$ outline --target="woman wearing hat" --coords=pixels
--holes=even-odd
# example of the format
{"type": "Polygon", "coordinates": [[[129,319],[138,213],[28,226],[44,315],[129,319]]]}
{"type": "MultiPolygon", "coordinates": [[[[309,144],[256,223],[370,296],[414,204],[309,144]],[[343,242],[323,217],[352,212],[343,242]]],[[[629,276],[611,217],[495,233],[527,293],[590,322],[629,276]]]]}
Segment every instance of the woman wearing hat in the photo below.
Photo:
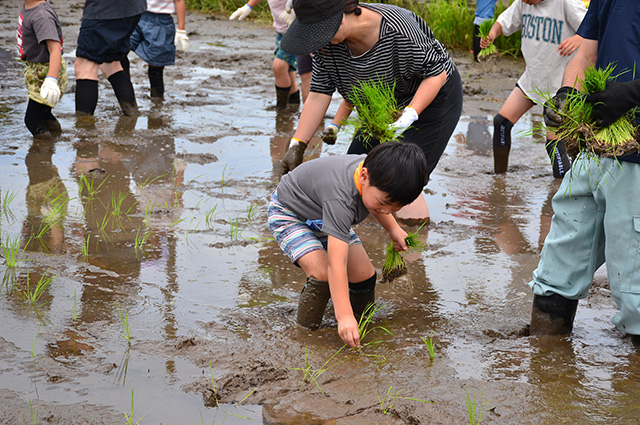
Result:
{"type": "MultiPolygon", "coordinates": [[[[332,95],[336,90],[346,99],[350,99],[352,90],[360,82],[381,79],[390,85],[395,84],[395,96],[399,106],[404,108],[401,117],[393,124],[400,140],[416,144],[421,147],[427,159],[428,168],[427,181],[443,152],[458,122],[462,108],[462,83],[455,64],[445,49],[422,19],[409,10],[386,4],[359,4],[357,0],[293,0],[293,7],[297,18],[290,26],[282,41],[282,48],[289,53],[300,55],[314,53],[311,92],[303,107],[298,126],[287,152],[281,161],[283,174],[301,164],[306,145],[322,122],[331,100],[332,95]]],[[[406,207],[398,215],[405,218],[425,218],[429,216],[424,198],[420,196],[417,201],[406,207]]],[[[347,152],[351,154],[365,153],[376,144],[366,144],[356,134],[347,152]]]]}

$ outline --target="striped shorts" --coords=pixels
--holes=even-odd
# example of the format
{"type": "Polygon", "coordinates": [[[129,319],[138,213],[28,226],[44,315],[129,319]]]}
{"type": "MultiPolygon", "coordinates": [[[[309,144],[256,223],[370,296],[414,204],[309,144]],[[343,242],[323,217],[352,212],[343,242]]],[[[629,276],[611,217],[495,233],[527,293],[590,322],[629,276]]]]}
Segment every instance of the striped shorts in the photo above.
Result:
{"type": "MultiPolygon", "coordinates": [[[[296,266],[298,260],[305,255],[316,250],[326,250],[328,237],[326,233],[314,230],[304,221],[303,221],[292,211],[279,202],[277,195],[277,191],[273,191],[268,209],[268,224],[278,244],[283,251],[291,260],[296,266]]],[[[351,228],[349,245],[362,244],[359,238],[351,228]]]]}

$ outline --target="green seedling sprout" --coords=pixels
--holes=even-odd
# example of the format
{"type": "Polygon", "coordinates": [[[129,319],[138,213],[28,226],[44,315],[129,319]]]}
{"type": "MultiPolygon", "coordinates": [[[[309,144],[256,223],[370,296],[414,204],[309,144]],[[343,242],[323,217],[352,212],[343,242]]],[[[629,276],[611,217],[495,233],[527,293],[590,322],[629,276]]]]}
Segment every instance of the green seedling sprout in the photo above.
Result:
{"type": "Polygon", "coordinates": [[[483,413],[488,404],[488,400],[485,404],[484,397],[484,388],[482,392],[480,400],[478,405],[476,405],[476,399],[475,394],[471,400],[468,390],[469,389],[465,389],[466,393],[466,397],[465,399],[468,415],[470,425],[480,425],[483,417],[483,413]]]}
{"type": "MultiPolygon", "coordinates": [[[[496,21],[493,19],[483,21],[478,28],[478,37],[482,39],[483,38],[487,38],[493,25],[496,21]]],[[[486,48],[480,50],[478,54],[478,59],[484,58],[498,52],[497,48],[493,42],[486,48]]]]}
{"type": "Polygon", "coordinates": [[[32,305],[37,305],[40,298],[49,287],[50,285],[57,276],[55,275],[49,274],[47,270],[40,278],[35,287],[32,287],[30,283],[30,274],[27,272],[26,288],[21,291],[21,295],[22,295],[25,301],[32,305]]]}
{"type": "Polygon", "coordinates": [[[252,201],[247,209],[247,219],[250,221],[254,219],[256,215],[256,208],[257,204],[254,204],[252,201]]]}
{"type": "Polygon", "coordinates": [[[16,268],[22,260],[22,256],[31,239],[28,240],[21,252],[20,249],[20,238],[19,236],[13,239],[7,233],[6,241],[2,245],[2,249],[5,260],[7,267],[12,268],[16,268]]]}
{"type": "MultiPolygon", "coordinates": [[[[395,249],[395,244],[392,242],[385,246],[385,261],[382,270],[383,282],[391,282],[397,278],[407,273],[406,261],[405,261],[403,253],[395,249]]],[[[410,252],[411,251],[416,251],[423,250],[426,246],[422,243],[418,234],[419,230],[424,226],[425,222],[414,232],[409,232],[405,240],[410,252]]]]}
{"type": "MultiPolygon", "coordinates": [[[[31,399],[29,400],[30,420],[30,424],[33,425],[37,425],[39,420],[39,413],[36,409],[35,413],[31,399]]],[[[23,421],[25,425],[29,425],[26,419],[23,414],[23,421]]]]}
{"type": "Polygon", "coordinates": [[[237,217],[229,222],[230,228],[230,237],[232,241],[238,241],[242,234],[244,229],[244,225],[241,218],[237,217]]]}
{"type": "Polygon", "coordinates": [[[126,424],[129,425],[135,425],[139,424],[142,419],[143,419],[145,415],[144,415],[134,422],[134,391],[132,388],[131,395],[131,401],[130,414],[124,413],[126,420],[126,424]]]}
{"type": "Polygon", "coordinates": [[[115,305],[117,314],[122,326],[124,336],[130,346],[131,343],[131,335],[128,318],[128,314],[126,310],[120,307],[119,303],[116,302],[115,305]]]}
{"type": "Polygon", "coordinates": [[[395,405],[396,400],[399,399],[416,401],[424,403],[434,403],[431,401],[414,398],[401,396],[399,391],[392,391],[392,386],[391,384],[383,398],[378,393],[378,399],[381,412],[386,415],[391,415],[391,410],[395,405]]]}
{"type": "Polygon", "coordinates": [[[77,314],[77,293],[75,289],[74,291],[74,298],[73,317],[73,321],[76,322],[77,320],[78,315],[77,314]]]}
{"type": "Polygon", "coordinates": [[[213,228],[214,220],[217,207],[217,203],[216,205],[205,212],[205,222],[207,227],[211,229],[213,228]]]}
{"type": "Polygon", "coordinates": [[[89,256],[89,252],[90,240],[91,235],[89,234],[83,242],[82,249],[82,259],[85,261],[87,261],[89,256]]]}
{"type": "Polygon", "coordinates": [[[224,187],[228,181],[229,178],[231,174],[231,170],[229,173],[226,173],[227,166],[225,163],[225,165],[222,172],[221,181],[221,186],[223,186],[224,187]]]}
{"type": "Polygon", "coordinates": [[[14,192],[10,190],[5,192],[4,196],[2,198],[2,213],[6,218],[10,222],[14,220],[15,216],[10,208],[11,203],[14,201],[17,196],[17,192],[14,192]]]}
{"type": "Polygon", "coordinates": [[[219,407],[218,395],[217,392],[215,384],[215,382],[213,374],[213,370],[212,365],[210,360],[210,371],[212,386],[212,391],[214,403],[215,403],[215,407],[219,407]]]}
{"type": "Polygon", "coordinates": [[[357,111],[357,116],[347,119],[345,125],[353,127],[356,131],[360,131],[361,136],[366,144],[371,145],[376,140],[382,143],[396,139],[395,130],[389,126],[398,119],[401,113],[395,97],[395,81],[392,85],[380,78],[378,80],[366,81],[361,81],[354,87],[348,100],[357,111]]]}
{"type": "Polygon", "coordinates": [[[435,358],[435,343],[433,339],[433,330],[431,330],[430,333],[428,340],[427,338],[423,336],[421,337],[427,348],[430,356],[431,361],[435,358]]]}
{"type": "Polygon", "coordinates": [[[178,217],[170,224],[169,228],[172,229],[177,226],[177,225],[183,221],[184,221],[184,218],[180,218],[178,217]]]}
{"type": "Polygon", "coordinates": [[[39,334],[41,323],[40,323],[37,330],[36,334],[32,343],[32,347],[31,352],[32,360],[34,361],[36,360],[37,348],[37,342],[39,334]]]}
{"type": "Polygon", "coordinates": [[[303,372],[303,376],[302,383],[309,383],[313,382],[321,393],[324,394],[318,382],[318,378],[327,371],[347,360],[345,359],[339,361],[333,362],[337,355],[345,349],[347,345],[344,345],[339,349],[318,369],[314,369],[309,360],[309,356],[307,347],[305,347],[304,367],[300,368],[290,368],[293,370],[298,370],[303,372]]]}
{"type": "Polygon", "coordinates": [[[134,249],[137,256],[139,255],[148,256],[144,248],[145,243],[146,243],[149,236],[149,232],[144,230],[140,228],[137,231],[136,236],[134,242],[134,249]]]}
{"type": "Polygon", "coordinates": [[[82,194],[86,188],[87,195],[84,197],[88,200],[94,200],[99,193],[102,186],[107,180],[106,177],[103,181],[96,185],[95,178],[92,176],[90,180],[86,175],[87,174],[82,174],[79,181],[78,186],[79,194],[83,195],[82,194]]]}

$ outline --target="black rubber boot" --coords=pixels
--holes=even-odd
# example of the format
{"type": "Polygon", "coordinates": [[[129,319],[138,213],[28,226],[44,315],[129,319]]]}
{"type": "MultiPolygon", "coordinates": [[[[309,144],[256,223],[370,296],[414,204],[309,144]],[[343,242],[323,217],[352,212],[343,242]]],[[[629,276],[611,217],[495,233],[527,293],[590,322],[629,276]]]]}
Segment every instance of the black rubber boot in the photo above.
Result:
{"type": "Polygon", "coordinates": [[[131,81],[129,77],[124,70],[123,71],[119,71],[111,75],[108,79],[112,86],[115,94],[118,100],[124,115],[131,116],[138,114],[138,109],[134,91],[131,81]]]}
{"type": "Polygon", "coordinates": [[[295,91],[297,92],[290,93],[289,97],[288,98],[288,103],[291,104],[299,105],[301,102],[300,94],[300,90],[295,91]]]}
{"type": "Polygon", "coordinates": [[[640,335],[634,335],[630,334],[630,337],[632,342],[636,348],[640,348],[640,335]]]}
{"type": "Polygon", "coordinates": [[[148,76],[150,83],[150,97],[155,98],[163,98],[165,89],[164,90],[164,86],[163,73],[164,67],[160,67],[149,65],[148,70],[148,76]]]}
{"type": "Polygon", "coordinates": [[[375,295],[376,273],[372,277],[362,282],[356,283],[349,283],[349,294],[351,306],[355,317],[358,322],[360,322],[362,315],[369,306],[375,303],[375,295]]]}
{"type": "Polygon", "coordinates": [[[297,321],[302,326],[311,329],[317,329],[321,325],[326,307],[330,298],[330,293],[328,281],[321,281],[309,276],[305,285],[301,293],[299,303],[297,315],[297,321]]]}
{"type": "Polygon", "coordinates": [[[498,113],[494,118],[493,146],[494,160],[494,171],[496,174],[505,173],[508,167],[508,160],[511,144],[511,130],[514,124],[498,113]]]}
{"type": "Polygon", "coordinates": [[[547,139],[546,142],[545,147],[551,161],[554,178],[563,178],[566,173],[568,172],[571,167],[571,160],[567,154],[565,149],[563,140],[551,140],[547,139]]]}
{"type": "Polygon", "coordinates": [[[578,303],[578,300],[571,300],[557,294],[547,296],[534,295],[530,328],[530,335],[563,335],[571,333],[578,303]]]}
{"type": "Polygon", "coordinates": [[[288,105],[290,93],[289,94],[290,90],[291,87],[280,87],[276,86],[276,96],[277,94],[276,110],[282,110],[286,109],[287,105],[288,105]]]}
{"type": "Polygon", "coordinates": [[[98,97],[98,81],[96,80],[80,79],[76,81],[75,106],[76,114],[80,114],[93,115],[97,105],[98,97]]]}
{"type": "Polygon", "coordinates": [[[474,25],[472,41],[473,56],[473,60],[477,62],[478,60],[478,55],[481,49],[480,44],[479,29],[479,25],[474,25]]]}
{"type": "Polygon", "coordinates": [[[28,99],[27,108],[25,114],[24,121],[27,128],[32,134],[35,137],[43,140],[47,140],[51,139],[51,134],[44,121],[44,118],[50,114],[51,108],[48,106],[37,102],[32,99],[28,99]]]}

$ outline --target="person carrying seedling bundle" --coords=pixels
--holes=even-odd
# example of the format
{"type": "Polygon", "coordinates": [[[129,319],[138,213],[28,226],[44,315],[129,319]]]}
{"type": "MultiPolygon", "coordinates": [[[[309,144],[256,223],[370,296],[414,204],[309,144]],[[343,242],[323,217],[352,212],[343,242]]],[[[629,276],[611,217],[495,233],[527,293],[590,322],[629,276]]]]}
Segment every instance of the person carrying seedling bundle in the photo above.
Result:
{"type": "MultiPolygon", "coordinates": [[[[297,18],[290,26],[282,41],[283,50],[293,54],[313,53],[313,70],[310,94],[303,107],[298,125],[287,152],[281,161],[282,174],[291,171],[301,163],[308,142],[323,121],[333,93],[337,90],[345,100],[352,99],[352,91],[362,83],[381,80],[394,89],[396,100],[403,113],[392,124],[399,140],[417,144],[425,154],[428,166],[425,184],[440,158],[458,122],[462,108],[462,86],[457,67],[445,49],[422,19],[409,10],[386,4],[359,4],[358,0],[293,0],[293,8],[297,18]]],[[[424,197],[419,196],[409,210],[405,207],[398,217],[421,219],[429,217],[424,197]]],[[[349,146],[348,153],[365,153],[379,143],[374,140],[367,144],[357,133],[349,146]]]]}
{"type": "MultiPolygon", "coordinates": [[[[276,97],[276,110],[285,110],[289,104],[300,106],[300,91],[297,84],[295,75],[297,68],[297,63],[298,59],[296,55],[285,52],[281,46],[281,42],[291,23],[295,18],[295,13],[287,11],[287,0],[268,0],[269,7],[273,18],[273,25],[276,30],[276,47],[274,53],[274,58],[272,66],[275,79],[276,97]]],[[[262,0],[249,0],[246,4],[238,9],[230,15],[229,19],[242,21],[250,14],[254,7],[259,4],[262,0]]]]}
{"type": "MultiPolygon", "coordinates": [[[[521,49],[527,66],[515,87],[494,119],[493,144],[495,173],[506,173],[508,166],[508,159],[511,146],[511,129],[520,117],[537,103],[545,103],[540,93],[546,92],[553,93],[560,87],[565,67],[580,44],[582,39],[576,32],[587,10],[581,0],[517,0],[497,18],[486,38],[481,39],[480,48],[487,48],[501,34],[508,36],[521,29],[521,49]]],[[[562,178],[571,166],[571,160],[566,154],[562,140],[556,140],[552,132],[548,131],[545,145],[552,164],[554,178],[562,178]]]]}
{"type": "Polygon", "coordinates": [[[276,241],[292,262],[303,269],[307,277],[299,302],[297,320],[300,325],[312,329],[320,326],[328,300],[332,298],[340,338],[351,347],[359,347],[358,321],[367,306],[375,302],[376,271],[352,226],[363,221],[370,213],[378,220],[398,250],[407,250],[406,233],[398,224],[391,213],[412,202],[421,194],[427,171],[427,162],[421,149],[413,143],[388,142],[377,146],[366,155],[341,155],[325,157],[306,162],[283,177],[271,197],[268,212],[268,223],[276,241]]]}
{"type": "MultiPolygon", "coordinates": [[[[620,311],[612,317],[613,324],[622,332],[630,335],[633,343],[640,347],[640,252],[640,153],[637,147],[634,152],[613,158],[601,156],[595,158],[592,152],[582,151],[576,158],[570,173],[566,176],[553,199],[554,214],[549,232],[544,244],[539,264],[529,284],[534,293],[530,331],[531,335],[546,334],[566,334],[571,333],[579,299],[587,297],[594,273],[602,264],[606,263],[611,294],[620,311]]],[[[605,90],[588,95],[587,99],[593,106],[592,116],[597,126],[604,129],[628,113],[634,113],[636,126],[640,121],[640,94],[640,76],[636,68],[640,60],[640,33],[631,30],[640,22],[640,8],[635,0],[591,0],[590,6],[578,32],[584,39],[578,51],[565,70],[563,84],[544,111],[545,121],[556,128],[563,124],[563,112],[573,91],[579,89],[589,68],[604,69],[615,63],[617,80],[608,83],[605,90]]]]}
{"type": "Polygon", "coordinates": [[[59,123],[51,112],[67,88],[67,75],[65,62],[62,58],[63,42],[62,31],[58,17],[48,1],[40,0],[26,0],[19,14],[19,21],[17,31],[17,41],[21,60],[25,60],[24,78],[28,91],[28,104],[24,119],[26,127],[35,138],[46,139],[51,138],[51,132],[58,133],[62,130],[59,123]]]}

